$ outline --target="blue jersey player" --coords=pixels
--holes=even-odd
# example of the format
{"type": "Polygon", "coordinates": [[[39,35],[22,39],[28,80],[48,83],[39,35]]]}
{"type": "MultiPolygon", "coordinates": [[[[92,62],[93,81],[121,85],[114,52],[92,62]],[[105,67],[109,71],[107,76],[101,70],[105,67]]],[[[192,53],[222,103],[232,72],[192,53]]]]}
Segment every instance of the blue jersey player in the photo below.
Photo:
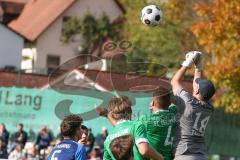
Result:
{"type": "Polygon", "coordinates": [[[61,133],[64,138],[59,144],[55,146],[49,155],[47,159],[48,160],[87,160],[85,148],[80,144],[76,142],[81,138],[81,128],[82,120],[79,116],[73,115],[68,115],[70,116],[65,117],[61,124],[60,129],[61,127],[61,133]]]}

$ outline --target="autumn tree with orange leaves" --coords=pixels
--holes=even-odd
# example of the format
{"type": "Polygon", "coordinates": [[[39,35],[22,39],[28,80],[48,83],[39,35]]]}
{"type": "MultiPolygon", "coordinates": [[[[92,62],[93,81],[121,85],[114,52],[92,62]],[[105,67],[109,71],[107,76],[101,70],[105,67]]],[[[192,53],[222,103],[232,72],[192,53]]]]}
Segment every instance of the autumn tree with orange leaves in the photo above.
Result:
{"type": "Polygon", "coordinates": [[[206,4],[198,4],[194,6],[195,11],[198,16],[197,22],[192,25],[192,31],[195,35],[200,45],[205,49],[207,53],[211,58],[207,60],[205,69],[209,78],[214,81],[217,87],[220,91],[215,98],[216,106],[224,106],[226,109],[226,111],[240,113],[240,0],[214,0],[210,3],[206,4]]]}

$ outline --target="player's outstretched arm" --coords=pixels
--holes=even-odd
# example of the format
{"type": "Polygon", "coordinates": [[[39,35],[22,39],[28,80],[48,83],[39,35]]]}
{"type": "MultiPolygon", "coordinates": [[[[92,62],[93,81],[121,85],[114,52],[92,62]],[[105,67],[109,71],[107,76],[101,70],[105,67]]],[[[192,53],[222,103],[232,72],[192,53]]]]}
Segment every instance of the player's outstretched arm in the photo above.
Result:
{"type": "Polygon", "coordinates": [[[107,118],[108,114],[108,110],[107,109],[102,107],[99,107],[95,109],[96,113],[100,116],[105,117],[107,118]]]}
{"type": "Polygon", "coordinates": [[[107,118],[112,124],[113,125],[117,124],[116,123],[114,119],[112,119],[112,118],[109,114],[109,113],[107,109],[102,107],[99,107],[95,109],[96,113],[100,116],[107,118]]]}
{"type": "Polygon", "coordinates": [[[191,51],[186,54],[186,59],[182,62],[182,66],[177,72],[174,76],[171,81],[171,83],[173,90],[174,95],[176,95],[176,93],[179,89],[183,88],[182,81],[183,78],[188,68],[191,68],[194,63],[198,71],[202,70],[202,67],[200,62],[201,56],[201,52],[197,51],[191,51]]]}
{"type": "Polygon", "coordinates": [[[177,90],[183,87],[182,82],[182,80],[188,68],[184,66],[182,66],[173,77],[171,81],[172,88],[174,96],[175,94],[176,96],[176,92],[179,91],[177,90]]]}
{"type": "Polygon", "coordinates": [[[194,61],[195,68],[194,81],[198,78],[203,78],[203,62],[202,64],[203,55],[200,51],[194,61]]]}
{"type": "Polygon", "coordinates": [[[193,86],[196,85],[196,79],[199,78],[203,78],[204,77],[203,74],[203,70],[201,70],[195,69],[194,78],[193,82],[193,86]]]}
{"type": "Polygon", "coordinates": [[[141,143],[139,144],[138,145],[138,149],[140,153],[142,156],[150,158],[154,160],[163,160],[163,156],[154,149],[147,143],[141,143]]]}
{"type": "Polygon", "coordinates": [[[202,64],[203,55],[200,51],[198,54],[199,54],[197,58],[195,58],[194,63],[195,67],[195,71],[194,76],[193,85],[195,85],[197,77],[198,78],[203,78],[204,77],[203,70],[203,62],[202,64]]]}

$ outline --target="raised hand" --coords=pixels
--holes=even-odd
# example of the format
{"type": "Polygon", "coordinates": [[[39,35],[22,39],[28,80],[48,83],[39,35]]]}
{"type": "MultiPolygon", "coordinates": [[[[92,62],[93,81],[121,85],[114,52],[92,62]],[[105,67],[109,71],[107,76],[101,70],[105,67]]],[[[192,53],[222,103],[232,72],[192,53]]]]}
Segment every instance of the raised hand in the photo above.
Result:
{"type": "Polygon", "coordinates": [[[196,64],[194,65],[200,67],[201,55],[203,54],[199,51],[191,51],[187,53],[186,56],[185,60],[183,61],[182,66],[188,67],[188,68],[192,67],[193,64],[196,64]]]}
{"type": "Polygon", "coordinates": [[[107,117],[108,113],[108,110],[107,109],[102,107],[99,107],[95,109],[96,113],[100,116],[107,117]]]}

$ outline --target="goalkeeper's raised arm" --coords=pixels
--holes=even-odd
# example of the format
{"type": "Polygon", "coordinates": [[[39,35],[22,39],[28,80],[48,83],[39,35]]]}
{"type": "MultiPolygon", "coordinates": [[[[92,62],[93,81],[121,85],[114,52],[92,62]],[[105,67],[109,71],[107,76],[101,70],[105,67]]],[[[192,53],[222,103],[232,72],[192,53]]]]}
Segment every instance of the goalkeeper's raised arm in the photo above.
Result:
{"type": "Polygon", "coordinates": [[[202,55],[201,52],[197,51],[191,51],[186,54],[186,59],[183,61],[182,66],[177,72],[174,76],[171,81],[171,83],[173,90],[174,95],[176,95],[176,92],[181,89],[183,89],[182,80],[187,70],[193,66],[194,63],[196,67],[196,74],[194,75],[199,75],[199,77],[202,73],[201,56],[202,55]]]}

